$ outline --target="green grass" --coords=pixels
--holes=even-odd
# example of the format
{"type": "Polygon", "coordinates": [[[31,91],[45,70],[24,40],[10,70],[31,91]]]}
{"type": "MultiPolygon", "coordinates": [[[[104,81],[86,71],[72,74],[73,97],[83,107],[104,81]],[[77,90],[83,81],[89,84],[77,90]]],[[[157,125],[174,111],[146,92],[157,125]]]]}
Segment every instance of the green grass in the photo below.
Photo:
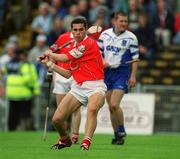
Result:
{"type": "MultiPolygon", "coordinates": [[[[165,134],[161,134],[149,136],[139,136],[131,135],[127,136],[125,146],[110,145],[112,135],[95,134],[92,143],[91,147],[89,151],[84,151],[80,150],[80,145],[78,144],[71,147],[60,150],[51,150],[50,147],[56,141],[57,137],[57,133],[49,133],[46,141],[42,141],[42,132],[0,132],[0,159],[176,159],[180,158],[180,134],[173,135],[165,134]]],[[[82,136],[79,138],[82,139],[82,136]]]]}

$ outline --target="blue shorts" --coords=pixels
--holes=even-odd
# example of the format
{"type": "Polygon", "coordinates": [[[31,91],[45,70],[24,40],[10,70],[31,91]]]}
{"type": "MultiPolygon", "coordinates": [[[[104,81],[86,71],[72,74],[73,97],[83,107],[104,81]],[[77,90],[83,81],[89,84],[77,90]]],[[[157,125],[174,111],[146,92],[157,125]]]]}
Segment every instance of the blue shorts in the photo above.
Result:
{"type": "Polygon", "coordinates": [[[109,69],[105,69],[104,74],[105,74],[105,78],[104,80],[107,87],[107,90],[117,89],[124,90],[126,94],[128,91],[128,82],[130,75],[130,71],[129,67],[121,67],[123,68],[109,69]]]}

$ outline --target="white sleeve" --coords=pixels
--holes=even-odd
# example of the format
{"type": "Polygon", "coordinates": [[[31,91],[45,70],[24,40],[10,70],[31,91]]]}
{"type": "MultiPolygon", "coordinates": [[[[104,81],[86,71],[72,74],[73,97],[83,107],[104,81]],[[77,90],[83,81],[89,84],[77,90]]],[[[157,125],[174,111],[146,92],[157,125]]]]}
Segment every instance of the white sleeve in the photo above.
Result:
{"type": "Polygon", "coordinates": [[[103,33],[102,32],[98,40],[98,45],[102,54],[103,54],[104,50],[104,40],[105,38],[103,33]]]}
{"type": "Polygon", "coordinates": [[[139,50],[138,41],[136,37],[137,36],[134,36],[132,41],[131,42],[130,47],[130,51],[132,56],[132,60],[133,59],[139,58],[139,50]]]}

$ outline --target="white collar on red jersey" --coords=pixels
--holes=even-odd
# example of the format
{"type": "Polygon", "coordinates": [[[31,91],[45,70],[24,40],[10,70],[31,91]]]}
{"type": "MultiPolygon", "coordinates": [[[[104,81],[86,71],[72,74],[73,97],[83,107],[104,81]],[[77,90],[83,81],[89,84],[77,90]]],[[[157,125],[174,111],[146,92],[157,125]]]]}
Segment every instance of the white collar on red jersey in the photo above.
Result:
{"type": "MultiPolygon", "coordinates": [[[[87,34],[84,39],[82,41],[86,40],[88,38],[87,34]]],[[[75,46],[77,46],[77,42],[75,40],[74,45],[75,46]]]]}

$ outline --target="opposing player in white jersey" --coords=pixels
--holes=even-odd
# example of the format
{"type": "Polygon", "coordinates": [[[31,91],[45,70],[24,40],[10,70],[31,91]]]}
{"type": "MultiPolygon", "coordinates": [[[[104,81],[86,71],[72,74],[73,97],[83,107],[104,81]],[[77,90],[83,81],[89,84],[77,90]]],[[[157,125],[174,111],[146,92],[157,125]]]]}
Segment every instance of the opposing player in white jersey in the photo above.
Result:
{"type": "Polygon", "coordinates": [[[119,106],[124,94],[128,92],[128,88],[134,87],[136,83],[136,74],[138,66],[139,51],[138,46],[138,41],[135,35],[131,32],[127,30],[128,24],[128,15],[120,11],[114,14],[114,25],[113,27],[102,32],[99,38],[98,43],[100,47],[104,61],[105,75],[105,82],[107,86],[108,90],[106,95],[106,99],[109,106],[110,114],[111,121],[114,132],[114,139],[112,140],[112,144],[120,145],[124,144],[126,133],[124,126],[124,119],[123,112],[120,106],[119,106]]]}

